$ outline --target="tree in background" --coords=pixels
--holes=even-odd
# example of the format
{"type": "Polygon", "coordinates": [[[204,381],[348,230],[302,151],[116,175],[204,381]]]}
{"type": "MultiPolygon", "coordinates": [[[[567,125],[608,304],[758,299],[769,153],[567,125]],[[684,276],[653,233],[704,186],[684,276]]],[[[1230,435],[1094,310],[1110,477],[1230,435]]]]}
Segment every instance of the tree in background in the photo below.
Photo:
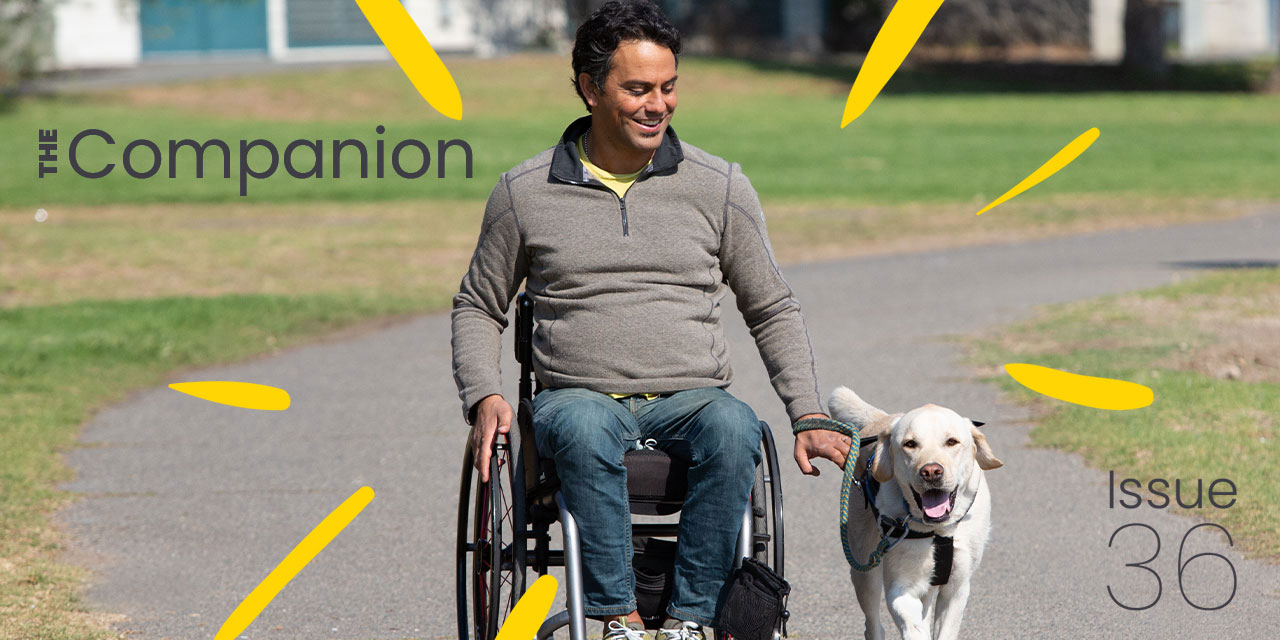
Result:
{"type": "MultiPolygon", "coordinates": [[[[1090,8],[1090,0],[948,0],[943,3],[920,39],[920,44],[958,49],[1010,50],[1022,46],[1055,46],[1087,50],[1089,40],[1088,19],[1090,8]]],[[[893,6],[894,0],[828,0],[828,28],[823,40],[832,51],[867,51],[893,6]]]]}
{"type": "Polygon", "coordinates": [[[0,95],[9,93],[20,83],[34,75],[39,69],[40,64],[50,52],[52,36],[52,7],[54,0],[0,0],[0,95]]]}
{"type": "MultiPolygon", "coordinates": [[[[784,0],[652,0],[665,14],[682,35],[684,50],[689,53],[752,57],[778,51],[782,41],[781,24],[784,0]]],[[[572,39],[574,29],[607,0],[564,0],[568,19],[567,37],[572,39]]]]}
{"type": "Polygon", "coordinates": [[[596,9],[603,4],[607,0],[566,0],[569,27],[571,31],[576,30],[577,26],[583,23],[591,14],[596,9]]]}
{"type": "Polygon", "coordinates": [[[552,46],[564,33],[567,25],[560,22],[564,15],[559,12],[561,8],[572,10],[575,3],[564,4],[564,0],[475,0],[477,31],[480,44],[476,52],[483,56],[498,55],[531,47],[544,48],[552,46]]]}
{"type": "Polygon", "coordinates": [[[1164,12],[1164,0],[1126,0],[1124,16],[1124,43],[1123,66],[1128,70],[1144,74],[1159,76],[1167,74],[1170,69],[1165,55],[1164,12]]]}
{"type": "Polygon", "coordinates": [[[920,39],[921,44],[966,48],[990,48],[1008,50],[1026,46],[1039,47],[1052,46],[1088,50],[1090,0],[947,0],[939,9],[929,27],[920,39]]]}
{"type": "Polygon", "coordinates": [[[823,42],[827,49],[834,52],[857,51],[867,51],[884,21],[891,4],[883,0],[828,0],[826,28],[823,34],[823,42]]]}

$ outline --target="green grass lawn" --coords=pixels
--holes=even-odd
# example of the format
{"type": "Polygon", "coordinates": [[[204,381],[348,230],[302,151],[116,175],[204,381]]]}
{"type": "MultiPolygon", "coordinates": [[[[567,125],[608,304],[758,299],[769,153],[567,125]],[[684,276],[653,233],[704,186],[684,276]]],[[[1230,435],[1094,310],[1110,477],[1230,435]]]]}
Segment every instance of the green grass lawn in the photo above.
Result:
{"type": "Polygon", "coordinates": [[[1128,380],[1151,387],[1156,399],[1150,407],[1128,411],[1101,411],[1039,397],[1002,374],[998,379],[1015,397],[1044,409],[1031,438],[1038,444],[1081,453],[1090,465],[1143,481],[1156,477],[1187,482],[1228,478],[1238,486],[1238,503],[1228,509],[1194,509],[1189,514],[1218,522],[1230,530],[1238,546],[1273,562],[1280,559],[1280,474],[1276,473],[1277,427],[1280,422],[1280,335],[1276,331],[1280,305],[1280,268],[1223,272],[1140,294],[1117,296],[1050,307],[1029,321],[1005,328],[977,343],[975,361],[993,373],[1006,362],[1027,362],[1087,375],[1128,380]]]}
{"type": "MultiPolygon", "coordinates": [[[[858,120],[842,131],[837,124],[855,72],[840,81],[827,75],[762,71],[740,62],[686,58],[680,66],[680,104],[674,124],[683,138],[711,152],[741,163],[765,200],[881,204],[913,202],[988,202],[1008,189],[1086,129],[1099,126],[1102,137],[1070,167],[1022,199],[1066,193],[1122,194],[1277,199],[1280,191],[1273,169],[1280,163],[1280,96],[1178,93],[886,93],[858,120]]],[[[238,201],[239,158],[232,160],[232,178],[193,179],[192,151],[182,150],[176,179],[167,178],[168,162],[157,176],[143,181],[129,177],[120,165],[124,146],[138,137],[158,141],[166,155],[168,139],[224,139],[231,145],[261,137],[282,148],[293,139],[360,139],[371,149],[379,138],[389,147],[406,138],[423,139],[434,152],[437,140],[464,139],[473,147],[474,179],[465,179],[460,151],[450,151],[446,179],[437,179],[435,167],[416,181],[397,177],[358,179],[348,159],[343,179],[293,179],[280,168],[271,180],[250,180],[247,197],[254,202],[342,201],[485,198],[499,173],[552,144],[568,120],[585,112],[569,84],[567,63],[561,56],[531,56],[494,60],[452,60],[450,64],[463,96],[465,115],[459,123],[433,112],[394,65],[205,81],[154,88],[137,88],[90,95],[21,100],[0,116],[0,135],[16,147],[0,157],[0,189],[6,205],[29,207],[69,204],[238,201]],[[85,127],[105,130],[117,139],[114,148],[94,139],[86,143],[80,161],[90,169],[116,162],[114,173],[96,181],[73,174],[67,160],[70,138],[85,127]],[[58,128],[63,156],[58,174],[36,180],[36,130],[58,128]],[[373,129],[380,123],[388,129],[381,137],[373,129]]],[[[250,155],[251,167],[267,166],[264,150],[250,155]]],[[[138,151],[140,167],[150,162],[147,150],[138,151]]]]}

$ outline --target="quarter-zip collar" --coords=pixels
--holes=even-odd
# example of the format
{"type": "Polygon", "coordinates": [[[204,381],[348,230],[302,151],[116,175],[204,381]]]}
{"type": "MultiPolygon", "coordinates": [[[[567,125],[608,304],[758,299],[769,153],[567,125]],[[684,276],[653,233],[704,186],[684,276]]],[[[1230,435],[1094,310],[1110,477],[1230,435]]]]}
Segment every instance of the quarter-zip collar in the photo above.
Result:
{"type": "MultiPolygon", "coordinates": [[[[583,173],[584,169],[578,154],[576,141],[591,126],[591,115],[586,115],[572,122],[565,130],[553,153],[550,175],[553,179],[574,184],[584,183],[583,173]]],[[[638,179],[642,179],[645,175],[673,170],[684,157],[679,140],[673,128],[669,125],[666,129],[661,143],[650,163],[638,179]]]]}

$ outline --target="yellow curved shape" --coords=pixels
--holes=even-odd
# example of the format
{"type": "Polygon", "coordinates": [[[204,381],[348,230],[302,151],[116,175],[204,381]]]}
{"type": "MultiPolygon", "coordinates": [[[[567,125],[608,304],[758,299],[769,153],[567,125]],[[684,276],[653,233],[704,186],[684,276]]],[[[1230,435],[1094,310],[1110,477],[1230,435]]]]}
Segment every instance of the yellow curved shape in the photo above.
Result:
{"type": "Polygon", "coordinates": [[[392,56],[425,100],[440,113],[454,120],[461,120],[463,116],[463,106],[459,90],[448,69],[404,8],[397,0],[355,0],[359,7],[392,56]]]}
{"type": "Polygon", "coordinates": [[[551,609],[558,586],[556,579],[550,575],[543,575],[525,592],[506,619],[494,640],[524,640],[535,635],[551,609]]]}
{"type": "Polygon", "coordinates": [[[1154,392],[1149,388],[1140,384],[1122,380],[1081,375],[1032,364],[1018,363],[1004,364],[1005,371],[1016,381],[1035,392],[1063,401],[1093,408],[1108,410],[1128,410],[1146,407],[1154,402],[1154,392]]]}
{"type": "Polygon", "coordinates": [[[355,492],[316,526],[240,604],[226,620],[215,636],[215,640],[234,640],[257,618],[274,597],[368,505],[375,495],[370,487],[365,486],[355,492]]]}
{"type": "Polygon", "coordinates": [[[844,127],[863,114],[900,66],[944,0],[899,0],[894,6],[872,44],[855,80],[847,99],[840,127],[844,127]]]}
{"type": "Polygon", "coordinates": [[[249,409],[275,411],[288,409],[291,403],[290,395],[286,390],[271,386],[237,381],[201,381],[169,384],[169,388],[186,394],[213,402],[249,409]]]}
{"type": "Polygon", "coordinates": [[[1085,132],[1069,143],[1039,168],[1014,187],[975,214],[980,215],[1031,188],[1060,170],[1073,161],[1095,142],[1100,135],[1100,130],[1095,127],[1085,132]]]}

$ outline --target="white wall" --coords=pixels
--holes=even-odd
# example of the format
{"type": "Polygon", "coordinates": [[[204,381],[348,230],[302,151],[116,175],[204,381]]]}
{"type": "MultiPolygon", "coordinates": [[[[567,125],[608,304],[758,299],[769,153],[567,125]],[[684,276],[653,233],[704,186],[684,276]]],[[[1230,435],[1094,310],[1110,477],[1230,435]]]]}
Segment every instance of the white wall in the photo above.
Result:
{"type": "Polygon", "coordinates": [[[1103,62],[1117,62],[1123,57],[1124,40],[1123,29],[1123,19],[1125,0],[1091,0],[1089,21],[1091,54],[1094,59],[1103,62]]]}
{"type": "Polygon", "coordinates": [[[1182,57],[1190,59],[1242,58],[1266,54],[1274,51],[1271,41],[1271,18],[1268,0],[1182,0],[1182,21],[1183,29],[1181,41],[1182,57]]]}
{"type": "MultiPolygon", "coordinates": [[[[476,26],[473,17],[477,0],[402,0],[403,6],[436,52],[473,51],[477,46],[476,26]]],[[[380,60],[391,59],[384,45],[317,47],[288,47],[286,10],[288,2],[303,2],[306,0],[268,0],[268,40],[271,59],[283,61],[352,60],[380,60]]]]}
{"type": "Polygon", "coordinates": [[[133,66],[141,60],[141,37],[136,0],[64,0],[54,6],[54,66],[59,69],[133,66]]]}

